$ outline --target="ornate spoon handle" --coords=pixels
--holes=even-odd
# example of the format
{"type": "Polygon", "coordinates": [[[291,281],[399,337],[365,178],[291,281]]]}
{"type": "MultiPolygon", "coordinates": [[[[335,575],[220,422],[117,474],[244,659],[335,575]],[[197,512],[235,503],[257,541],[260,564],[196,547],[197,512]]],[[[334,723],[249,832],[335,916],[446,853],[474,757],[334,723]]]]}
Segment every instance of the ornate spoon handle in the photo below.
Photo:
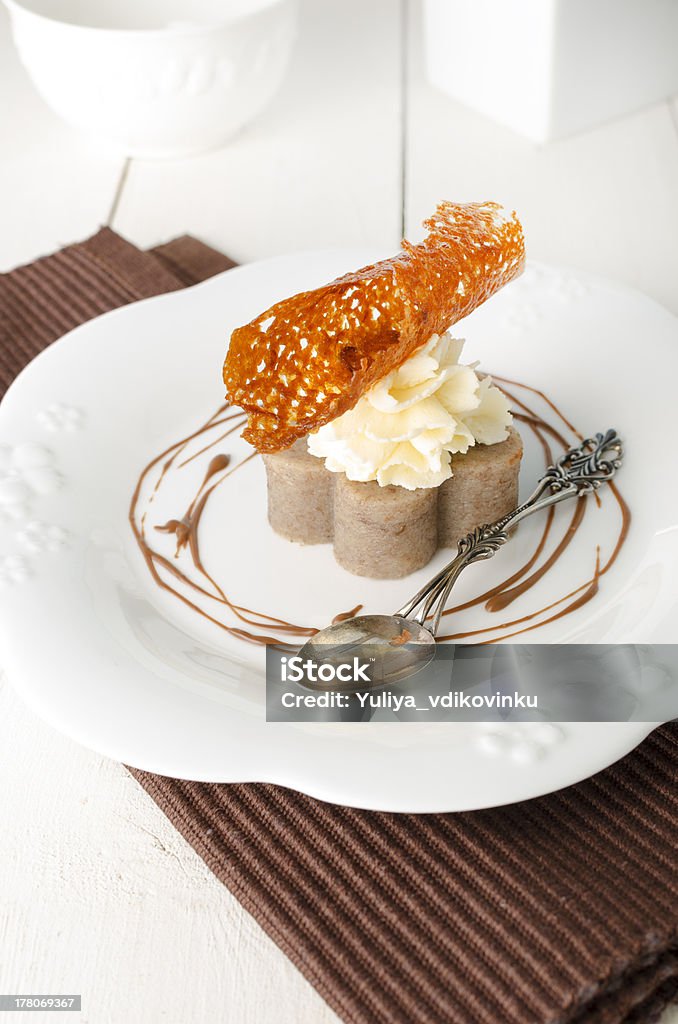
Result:
{"type": "Polygon", "coordinates": [[[535,489],[526,501],[492,524],[480,526],[459,541],[457,555],[396,614],[423,625],[430,615],[434,619],[429,631],[435,636],[438,630],[441,616],[452,588],[463,569],[474,562],[491,558],[509,538],[509,531],[529,515],[572,497],[579,497],[597,489],[612,479],[623,461],[623,444],[615,430],[609,430],[604,434],[599,433],[565,452],[540,478],[535,489]]]}

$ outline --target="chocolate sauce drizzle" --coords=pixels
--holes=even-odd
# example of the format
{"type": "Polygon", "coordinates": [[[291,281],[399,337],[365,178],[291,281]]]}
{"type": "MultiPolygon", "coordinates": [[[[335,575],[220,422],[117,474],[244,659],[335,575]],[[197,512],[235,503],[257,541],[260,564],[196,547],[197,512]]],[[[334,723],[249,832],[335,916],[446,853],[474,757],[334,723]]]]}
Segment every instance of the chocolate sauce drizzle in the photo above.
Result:
{"type": "MultiPolygon", "coordinates": [[[[246,414],[225,404],[202,426],[155,456],[142,470],[130,502],[129,519],[138,546],[155,583],[197,613],[231,635],[252,643],[293,648],[323,627],[304,626],[234,603],[204,564],[199,547],[199,525],[210,496],[257,454],[253,452],[234,465],[230,453],[219,452],[211,455],[198,490],[183,514],[151,529],[153,533],[172,534],[175,539],[174,559],[169,558],[155,547],[147,523],[149,511],[168,474],[179,470],[214,448],[244,426],[246,414]],[[200,437],[206,441],[195,453],[185,455],[189,444],[200,437]],[[142,505],[142,492],[155,471],[159,474],[142,505]],[[226,610],[235,621],[229,625],[216,615],[226,610]],[[196,602],[205,599],[216,613],[212,615],[196,602]],[[183,569],[179,556],[188,551],[189,567],[183,569]],[[209,436],[223,426],[214,438],[209,436]]],[[[601,564],[600,549],[596,547],[591,574],[570,592],[518,618],[472,630],[441,635],[439,641],[455,641],[478,637],[477,645],[496,643],[535,629],[566,616],[592,600],[598,592],[601,579],[615,563],[629,532],[631,512],[614,482],[606,487],[619,508],[619,526],[614,548],[605,562],[601,564]]],[[[500,613],[544,578],[571,545],[585,517],[592,496],[576,500],[569,523],[551,553],[542,560],[542,556],[554,526],[555,508],[549,508],[532,554],[520,568],[492,588],[463,603],[444,610],[445,617],[482,604],[489,613],[500,613]]],[[[553,443],[564,450],[571,446],[562,429],[580,440],[584,437],[545,393],[526,384],[495,376],[513,405],[515,419],[527,427],[542,447],[546,467],[554,461],[553,443]],[[530,394],[541,400],[553,413],[557,422],[551,423],[534,410],[530,394]]],[[[359,605],[335,616],[333,623],[350,617],[363,607],[359,605]]],[[[598,492],[593,497],[601,505],[598,492]]]]}

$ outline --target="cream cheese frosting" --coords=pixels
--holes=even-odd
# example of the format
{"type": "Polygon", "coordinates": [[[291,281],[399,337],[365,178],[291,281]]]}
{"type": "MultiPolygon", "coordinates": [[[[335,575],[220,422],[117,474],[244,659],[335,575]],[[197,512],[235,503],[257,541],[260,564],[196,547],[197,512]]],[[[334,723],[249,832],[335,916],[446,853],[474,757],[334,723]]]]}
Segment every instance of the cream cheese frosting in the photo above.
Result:
{"type": "Polygon", "coordinates": [[[458,362],[465,342],[447,334],[433,335],[428,343],[364,394],[354,408],[308,436],[308,451],[324,461],[330,472],[343,472],[351,480],[363,482],[375,480],[382,486],[395,485],[411,490],[437,487],[452,475],[451,454],[465,453],[476,443],[493,444],[506,440],[512,419],[507,399],[487,376],[481,377],[476,373],[476,364],[462,365],[458,362]]]}

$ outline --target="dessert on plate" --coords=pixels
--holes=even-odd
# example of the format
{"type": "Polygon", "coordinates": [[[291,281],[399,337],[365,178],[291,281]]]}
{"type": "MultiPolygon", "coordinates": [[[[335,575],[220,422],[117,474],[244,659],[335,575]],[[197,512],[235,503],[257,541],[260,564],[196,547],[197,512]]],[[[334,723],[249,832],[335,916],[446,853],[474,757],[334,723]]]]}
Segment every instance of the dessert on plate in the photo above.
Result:
{"type": "Polygon", "coordinates": [[[233,332],[223,371],[229,401],[242,407],[249,417],[243,436],[263,455],[267,473],[269,521],[275,531],[290,540],[308,544],[333,542],[337,562],[357,575],[396,579],[424,566],[439,547],[451,546],[477,525],[495,520],[516,505],[522,444],[503,393],[472,364],[461,363],[463,342],[449,334],[450,328],[522,271],[524,263],[523,233],[518,219],[494,203],[455,204],[443,202],[425,225],[429,233],[421,244],[404,243],[399,255],[346,275],[325,286],[281,301],[233,332]]]}

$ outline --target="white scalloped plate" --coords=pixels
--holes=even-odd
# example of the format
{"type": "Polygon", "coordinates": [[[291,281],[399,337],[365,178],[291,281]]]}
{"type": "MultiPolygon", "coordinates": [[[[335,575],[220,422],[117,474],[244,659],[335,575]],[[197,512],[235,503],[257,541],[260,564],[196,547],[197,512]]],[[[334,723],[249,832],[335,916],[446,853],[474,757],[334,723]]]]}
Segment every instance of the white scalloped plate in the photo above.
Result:
{"type": "MultiPolygon", "coordinates": [[[[489,738],[482,726],[451,724],[284,725],[264,723],[263,651],[219,631],[155,587],[134,544],[127,517],[130,494],[146,460],[205,421],[221,402],[220,368],[229,331],[276,300],[375,259],[376,253],[334,251],[286,256],[238,268],[193,288],[147,300],[103,316],[75,330],[43,353],[20,375],[0,407],[0,473],[11,474],[0,485],[5,498],[0,557],[1,654],[12,684],[38,714],[71,737],[104,754],[152,772],[206,781],[268,781],[290,786],[325,800],[375,809],[418,812],[461,810],[523,800],[571,784],[607,766],[639,743],[652,727],[639,722],[566,724],[544,731],[537,725],[509,726],[489,738]]],[[[460,325],[468,360],[480,358],[482,366],[545,389],[586,433],[615,426],[627,439],[627,457],[620,482],[635,514],[627,545],[594,601],[575,613],[525,636],[532,642],[672,642],[675,638],[676,578],[678,574],[678,477],[667,473],[665,443],[674,436],[678,348],[678,320],[643,295],[600,280],[532,265],[521,280],[508,287],[460,325]]],[[[361,581],[338,569],[328,548],[301,548],[274,537],[266,523],[263,471],[257,459],[243,469],[236,488],[221,487],[200,525],[204,557],[235,600],[285,618],[318,625],[361,600],[369,611],[392,610],[423,582],[428,570],[398,582],[361,581]]],[[[614,534],[614,508],[605,501],[587,530],[535,592],[516,601],[515,616],[560,594],[592,572],[595,544],[614,534]]],[[[458,585],[462,599],[523,561],[535,537],[530,522],[494,561],[469,569],[458,585]]],[[[538,452],[528,447],[522,476],[525,489],[540,469],[538,452]]],[[[487,613],[474,611],[459,621],[464,629],[487,621],[487,613]]]]}

